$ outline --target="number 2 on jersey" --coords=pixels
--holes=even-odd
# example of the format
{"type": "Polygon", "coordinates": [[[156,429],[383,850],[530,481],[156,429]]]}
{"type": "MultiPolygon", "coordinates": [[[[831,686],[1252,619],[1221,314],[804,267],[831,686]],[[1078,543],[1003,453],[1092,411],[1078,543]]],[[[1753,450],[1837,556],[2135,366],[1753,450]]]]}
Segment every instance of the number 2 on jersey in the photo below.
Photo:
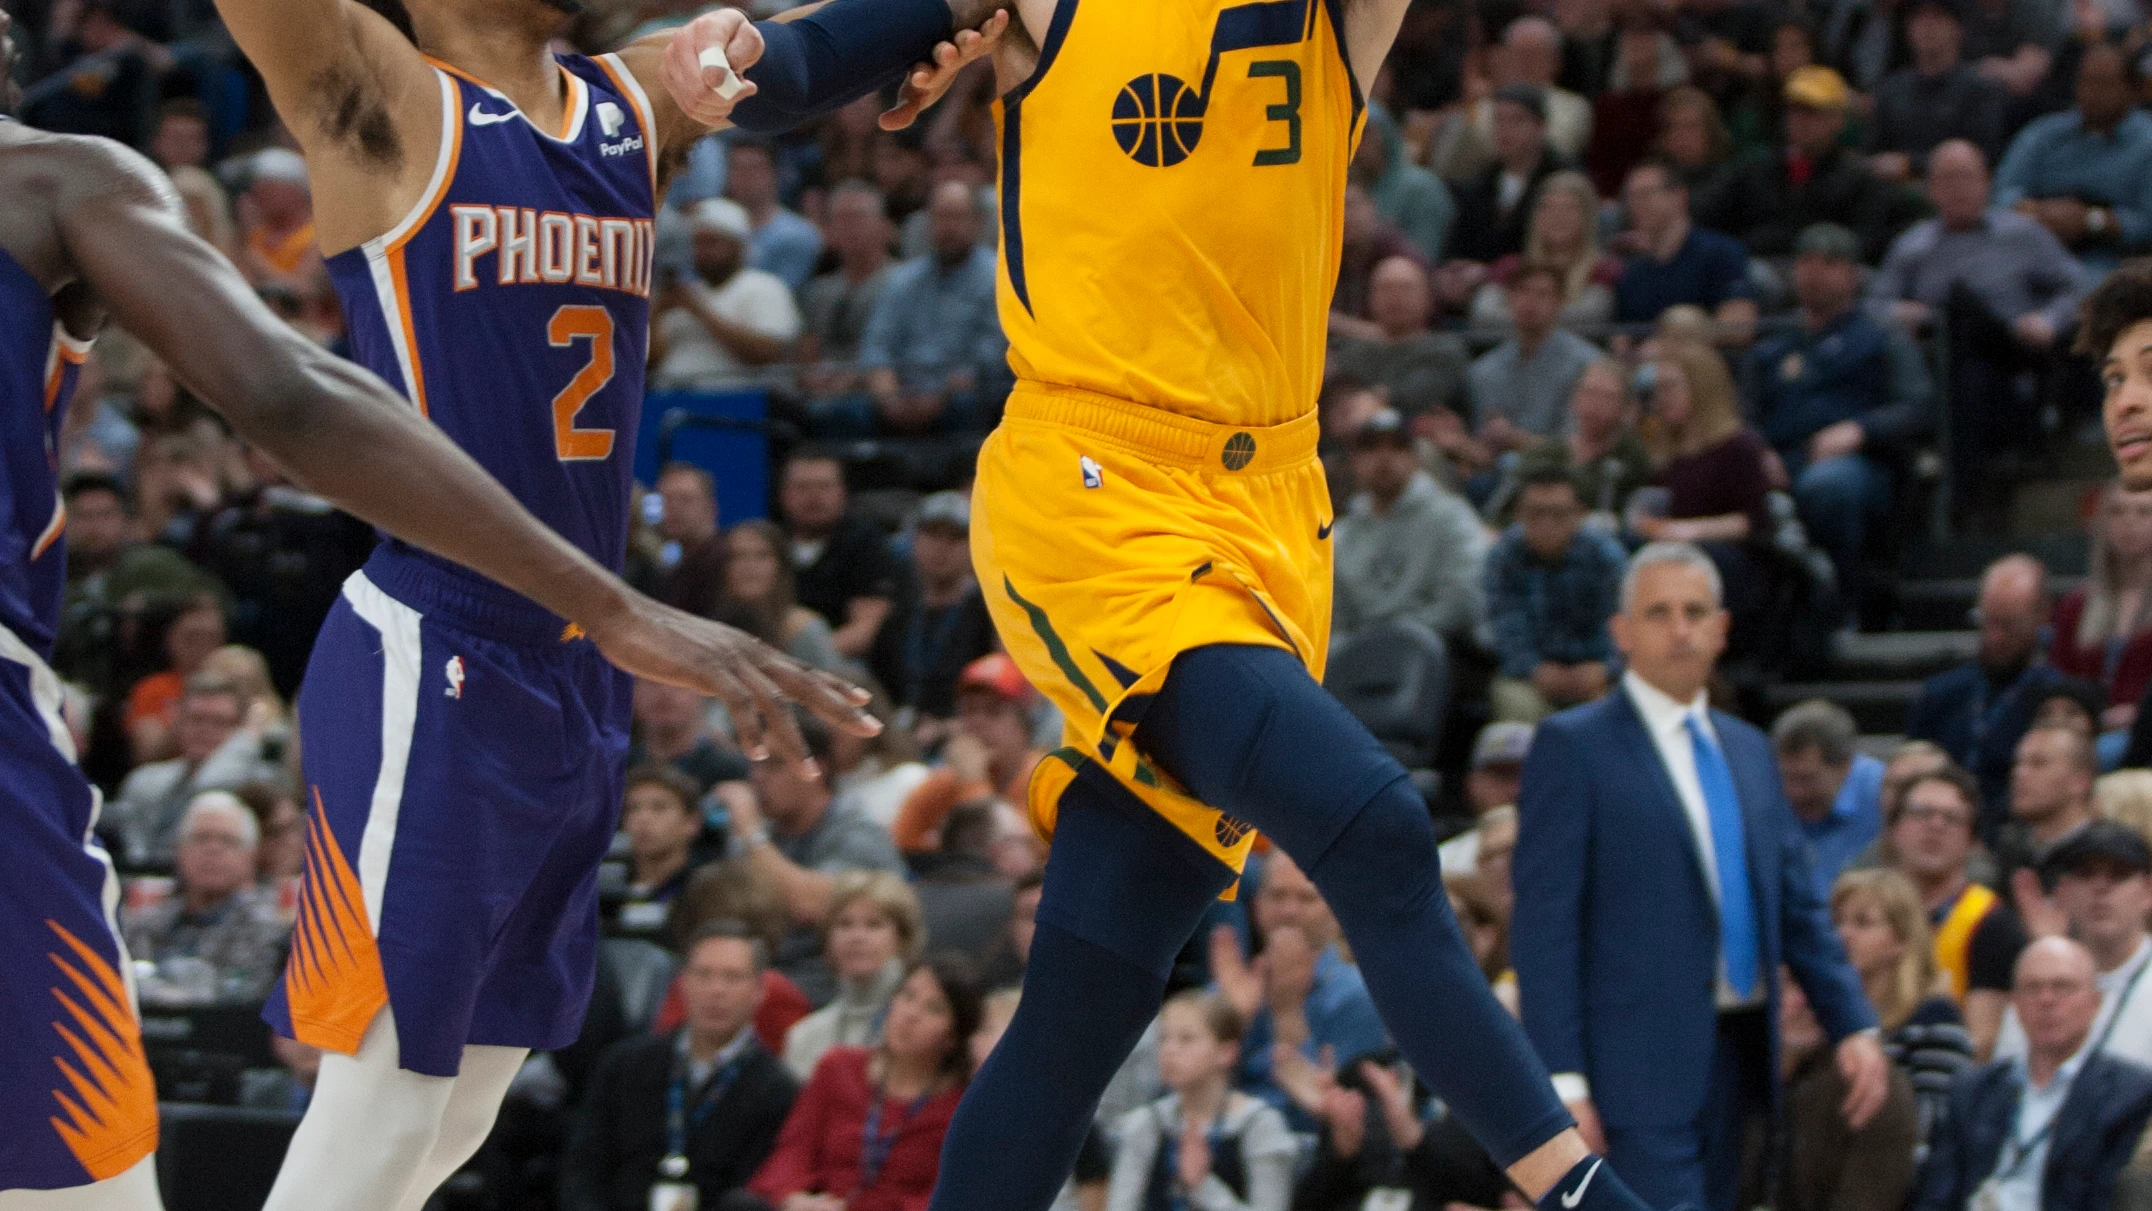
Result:
{"type": "Polygon", "coordinates": [[[591,358],[552,402],[557,457],[563,461],[603,460],[612,454],[616,437],[612,429],[583,429],[575,426],[576,416],[591,398],[611,382],[615,372],[614,322],[608,309],[594,305],[561,305],[548,324],[548,341],[553,348],[567,348],[583,338],[591,341],[591,358]]]}

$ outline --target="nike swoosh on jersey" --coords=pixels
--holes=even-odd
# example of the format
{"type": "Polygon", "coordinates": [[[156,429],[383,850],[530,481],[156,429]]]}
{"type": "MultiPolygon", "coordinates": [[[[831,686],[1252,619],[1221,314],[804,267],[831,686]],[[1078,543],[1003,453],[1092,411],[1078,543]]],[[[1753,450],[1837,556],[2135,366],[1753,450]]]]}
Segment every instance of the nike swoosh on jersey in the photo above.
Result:
{"type": "Polygon", "coordinates": [[[468,113],[468,121],[475,126],[485,126],[510,122],[520,116],[518,112],[513,110],[506,113],[496,113],[483,110],[482,103],[474,102],[468,113]]]}
{"type": "Polygon", "coordinates": [[[1322,541],[1327,540],[1330,536],[1335,524],[1335,517],[1329,521],[1319,526],[1317,534],[1318,541],[1322,541]]]}
{"type": "Polygon", "coordinates": [[[1603,1162],[1603,1158],[1598,1158],[1573,1190],[1562,1195],[1560,1201],[1562,1206],[1571,1211],[1579,1205],[1585,1193],[1603,1162]]]}

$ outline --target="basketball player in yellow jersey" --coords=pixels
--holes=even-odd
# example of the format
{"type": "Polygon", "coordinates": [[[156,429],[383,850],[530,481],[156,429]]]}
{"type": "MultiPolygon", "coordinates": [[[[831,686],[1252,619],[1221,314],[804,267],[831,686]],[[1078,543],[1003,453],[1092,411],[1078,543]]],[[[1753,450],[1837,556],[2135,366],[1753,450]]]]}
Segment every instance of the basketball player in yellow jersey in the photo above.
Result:
{"type": "MultiPolygon", "coordinates": [[[[1449,912],[1428,812],[1402,767],[1319,686],[1330,621],[1332,516],[1316,449],[1315,403],[1341,246],[1343,189],[1364,114],[1361,90],[1388,52],[1409,0],[1017,0],[1017,19],[995,54],[1001,94],[1002,318],[1018,383],[979,463],[972,533],[975,563],[1005,645],[1068,719],[1064,745],[1034,778],[1029,809],[1053,842],[1018,1015],[970,1087],[948,1135],[932,1211],[1044,1211],[1063,1184],[1104,1086],[1158,1009],[1171,963],[1211,902],[1234,883],[1259,829],[1312,877],[1344,929],[1372,997],[1412,1065],[1524,1191],[1553,1211],[1642,1207],[1583,1142],[1519,1027],[1494,1001],[1449,912]]],[[[1226,1197],[1200,1122],[1162,1151],[1152,1178],[1193,1207],[1226,1197]]]]}

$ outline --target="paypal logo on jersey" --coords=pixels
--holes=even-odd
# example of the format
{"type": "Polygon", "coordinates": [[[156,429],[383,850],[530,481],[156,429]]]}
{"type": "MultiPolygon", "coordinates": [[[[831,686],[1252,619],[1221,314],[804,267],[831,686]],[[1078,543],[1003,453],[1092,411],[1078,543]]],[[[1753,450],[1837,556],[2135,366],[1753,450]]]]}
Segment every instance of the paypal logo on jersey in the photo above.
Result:
{"type": "Polygon", "coordinates": [[[618,139],[626,123],[626,116],[621,106],[611,101],[601,101],[594,108],[599,122],[601,133],[600,153],[605,157],[617,157],[643,152],[645,148],[644,138],[639,135],[633,135],[615,142],[604,141],[618,139]]]}

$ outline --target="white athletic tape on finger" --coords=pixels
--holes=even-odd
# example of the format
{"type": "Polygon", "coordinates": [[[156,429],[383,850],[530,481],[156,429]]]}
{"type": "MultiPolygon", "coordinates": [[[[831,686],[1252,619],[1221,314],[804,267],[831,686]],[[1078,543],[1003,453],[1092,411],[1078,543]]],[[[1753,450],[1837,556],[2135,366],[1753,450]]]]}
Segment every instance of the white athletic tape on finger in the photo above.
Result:
{"type": "Polygon", "coordinates": [[[743,90],[744,84],[738,73],[732,70],[722,48],[714,45],[701,50],[698,63],[703,69],[717,68],[724,72],[724,80],[713,90],[724,100],[732,100],[743,90]]]}

